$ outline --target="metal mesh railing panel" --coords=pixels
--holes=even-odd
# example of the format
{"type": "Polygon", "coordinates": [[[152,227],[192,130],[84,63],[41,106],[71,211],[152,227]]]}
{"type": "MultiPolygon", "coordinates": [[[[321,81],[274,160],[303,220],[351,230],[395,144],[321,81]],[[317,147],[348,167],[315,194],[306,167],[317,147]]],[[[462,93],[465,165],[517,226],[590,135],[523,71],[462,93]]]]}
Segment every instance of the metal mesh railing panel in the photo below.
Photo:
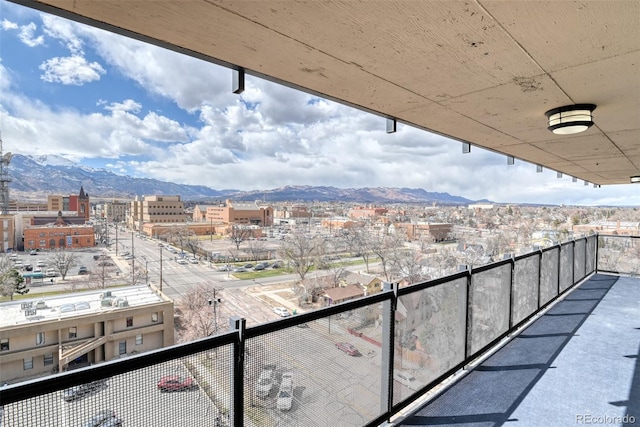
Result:
{"type": "Polygon", "coordinates": [[[113,376],[105,380],[93,381],[64,390],[39,396],[4,406],[4,426],[31,426],[35,427],[84,426],[93,418],[111,420],[112,425],[151,426],[216,426],[231,425],[227,414],[232,402],[230,393],[232,346],[225,346],[210,351],[198,353],[152,366],[113,376]]]}
{"type": "Polygon", "coordinates": [[[576,283],[581,280],[586,276],[586,239],[575,240],[574,251],[574,273],[573,282],[576,283]]]}
{"type": "Polygon", "coordinates": [[[396,333],[394,349],[393,390],[394,404],[398,403],[463,361],[465,357],[466,293],[467,278],[462,278],[410,293],[399,297],[396,315],[396,333]]]}
{"type": "Polygon", "coordinates": [[[512,299],[512,325],[516,325],[533,313],[538,307],[539,279],[539,256],[531,256],[526,258],[516,260],[514,267],[513,296],[512,299]]]}
{"type": "Polygon", "coordinates": [[[561,245],[560,256],[560,276],[559,289],[561,293],[568,288],[573,284],[573,255],[574,251],[573,244],[569,243],[561,245]]]}
{"type": "Polygon", "coordinates": [[[361,426],[381,415],[381,335],[380,320],[382,304],[374,304],[296,326],[248,339],[246,343],[245,372],[245,425],[276,426],[325,426],[329,425],[352,426],[361,426]],[[261,378],[270,378],[271,385],[261,382],[261,378]]]}
{"type": "Polygon", "coordinates": [[[559,279],[559,263],[560,251],[558,247],[551,249],[542,253],[540,273],[540,306],[544,305],[558,295],[559,279]]]}
{"type": "Polygon", "coordinates": [[[469,348],[468,355],[472,355],[483,348],[509,329],[511,279],[511,264],[504,264],[472,275],[469,293],[469,332],[468,344],[469,348]]]}

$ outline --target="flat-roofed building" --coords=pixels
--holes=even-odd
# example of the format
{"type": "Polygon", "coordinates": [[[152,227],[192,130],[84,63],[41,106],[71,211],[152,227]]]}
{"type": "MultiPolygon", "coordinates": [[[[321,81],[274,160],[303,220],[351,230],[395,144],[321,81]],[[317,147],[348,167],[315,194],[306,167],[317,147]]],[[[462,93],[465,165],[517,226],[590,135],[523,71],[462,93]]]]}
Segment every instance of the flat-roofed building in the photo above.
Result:
{"type": "Polygon", "coordinates": [[[100,290],[35,299],[30,299],[0,303],[0,382],[13,382],[35,377],[58,370],[64,370],[71,365],[102,362],[141,352],[162,348],[174,344],[174,309],[172,301],[147,286],[135,286],[110,290],[100,290]]]}
{"type": "Polygon", "coordinates": [[[261,205],[257,202],[234,202],[231,200],[226,200],[224,204],[217,206],[208,206],[206,210],[206,219],[214,223],[235,224],[263,226],[269,226],[273,225],[273,209],[271,206],[261,205]]]}
{"type": "Polygon", "coordinates": [[[125,221],[128,208],[130,204],[129,202],[113,200],[108,202],[104,203],[102,207],[102,213],[104,218],[109,222],[118,222],[125,221]]]}
{"type": "Polygon", "coordinates": [[[179,195],[172,196],[160,195],[144,196],[140,199],[137,197],[130,203],[129,215],[127,218],[127,225],[132,229],[141,232],[144,228],[144,224],[153,223],[169,223],[173,224],[178,223],[185,223],[187,218],[185,212],[184,204],[179,195]]]}

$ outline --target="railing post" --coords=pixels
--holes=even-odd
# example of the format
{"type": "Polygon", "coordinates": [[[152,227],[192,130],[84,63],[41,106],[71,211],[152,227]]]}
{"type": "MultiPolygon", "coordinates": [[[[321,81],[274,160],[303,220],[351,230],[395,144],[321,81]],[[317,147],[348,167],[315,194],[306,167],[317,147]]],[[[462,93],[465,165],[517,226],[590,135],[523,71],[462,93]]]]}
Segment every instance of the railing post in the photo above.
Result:
{"type": "Polygon", "coordinates": [[[509,307],[509,319],[508,321],[510,330],[513,326],[513,313],[514,299],[515,265],[515,256],[513,253],[510,260],[511,269],[510,274],[510,284],[509,307]]]}
{"type": "Polygon", "coordinates": [[[599,236],[600,238],[599,233],[596,233],[595,252],[595,259],[594,272],[597,273],[598,271],[599,251],[599,240],[600,242],[599,236]]]}
{"type": "Polygon", "coordinates": [[[537,287],[538,285],[537,294],[537,309],[539,310],[541,306],[541,288],[542,282],[541,278],[542,272],[542,264],[543,252],[541,248],[538,252],[538,282],[537,287]]]}
{"type": "Polygon", "coordinates": [[[395,312],[397,307],[398,289],[398,283],[387,282],[383,282],[383,291],[394,291],[391,298],[383,302],[382,338],[381,377],[381,397],[380,402],[381,408],[381,413],[386,413],[391,414],[391,410],[393,406],[393,386],[394,352],[395,318],[395,312]]]}
{"type": "Polygon", "coordinates": [[[471,268],[467,268],[466,299],[466,307],[465,330],[465,339],[464,360],[467,361],[469,357],[470,351],[471,332],[470,330],[471,326],[472,304],[470,290],[472,283],[472,275],[471,268]]]}
{"type": "Polygon", "coordinates": [[[558,267],[557,278],[557,292],[555,297],[554,298],[560,295],[561,281],[561,267],[562,261],[561,263],[562,251],[562,245],[559,241],[558,246],[558,259],[557,263],[558,267]]]}
{"type": "Polygon", "coordinates": [[[234,361],[232,368],[232,385],[233,394],[232,392],[231,421],[235,427],[244,427],[244,370],[245,342],[244,335],[246,327],[246,319],[236,316],[232,316],[229,319],[230,330],[238,331],[238,338],[234,345],[233,353],[234,361]]]}

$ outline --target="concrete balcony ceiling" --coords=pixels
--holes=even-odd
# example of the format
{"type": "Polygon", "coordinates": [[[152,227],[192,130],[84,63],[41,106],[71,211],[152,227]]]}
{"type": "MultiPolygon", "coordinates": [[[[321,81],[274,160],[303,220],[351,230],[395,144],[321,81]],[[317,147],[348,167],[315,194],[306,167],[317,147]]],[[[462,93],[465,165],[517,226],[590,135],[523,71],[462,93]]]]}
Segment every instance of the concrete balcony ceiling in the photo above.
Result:
{"type": "MultiPolygon", "coordinates": [[[[259,76],[408,124],[602,185],[629,183],[630,177],[640,173],[640,1],[494,1],[490,0],[406,1],[285,1],[167,0],[163,1],[79,0],[11,0],[21,4],[155,44],[233,68],[243,67],[247,74],[259,76]],[[548,131],[545,112],[556,107],[582,103],[595,104],[594,127],[575,135],[556,135],[548,131]]],[[[379,127],[386,129],[383,118],[379,127]]]]}

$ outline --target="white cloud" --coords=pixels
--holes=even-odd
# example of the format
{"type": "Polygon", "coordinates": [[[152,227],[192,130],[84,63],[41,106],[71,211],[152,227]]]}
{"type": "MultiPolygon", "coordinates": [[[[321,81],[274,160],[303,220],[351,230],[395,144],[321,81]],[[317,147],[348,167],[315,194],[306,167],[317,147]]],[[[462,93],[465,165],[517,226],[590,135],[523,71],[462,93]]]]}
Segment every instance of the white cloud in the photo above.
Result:
{"type": "Polygon", "coordinates": [[[18,29],[18,25],[17,24],[6,19],[3,19],[1,24],[3,29],[6,30],[14,30],[18,29]]]}
{"type": "Polygon", "coordinates": [[[49,15],[42,14],[43,24],[43,30],[46,35],[52,38],[59,40],[69,50],[72,55],[77,56],[75,55],[83,56],[83,42],[75,33],[77,25],[69,21],[49,15]]]}
{"type": "Polygon", "coordinates": [[[49,59],[40,65],[39,69],[45,72],[41,76],[42,80],[52,83],[61,83],[67,85],[75,85],[79,86],[86,83],[99,80],[101,75],[107,73],[98,62],[87,62],[85,58],[80,56],[75,55],[70,57],[57,57],[49,59]]]}
{"type": "Polygon", "coordinates": [[[35,23],[29,23],[29,24],[21,26],[18,34],[18,38],[26,45],[30,47],[35,47],[44,44],[44,37],[41,35],[35,37],[35,33],[37,28],[35,23]]]}

